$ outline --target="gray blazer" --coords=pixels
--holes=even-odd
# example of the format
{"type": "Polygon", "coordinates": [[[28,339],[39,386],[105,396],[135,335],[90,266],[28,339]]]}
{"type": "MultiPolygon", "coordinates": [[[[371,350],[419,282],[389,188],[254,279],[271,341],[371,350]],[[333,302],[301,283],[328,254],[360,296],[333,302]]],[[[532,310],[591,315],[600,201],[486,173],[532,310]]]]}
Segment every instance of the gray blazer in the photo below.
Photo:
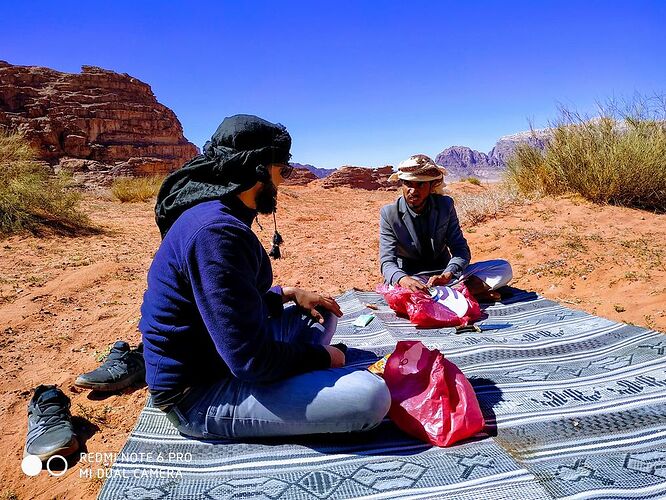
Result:
{"type": "Polygon", "coordinates": [[[421,260],[421,246],[413,222],[408,212],[405,198],[401,195],[396,202],[382,207],[380,214],[380,263],[382,275],[387,283],[394,284],[404,276],[430,271],[451,271],[456,278],[460,276],[469,263],[471,256],[469,247],[463,235],[454,206],[453,199],[447,196],[432,194],[429,221],[431,240],[433,247],[434,258],[430,266],[421,260]],[[423,266],[435,268],[427,269],[423,266]]]}

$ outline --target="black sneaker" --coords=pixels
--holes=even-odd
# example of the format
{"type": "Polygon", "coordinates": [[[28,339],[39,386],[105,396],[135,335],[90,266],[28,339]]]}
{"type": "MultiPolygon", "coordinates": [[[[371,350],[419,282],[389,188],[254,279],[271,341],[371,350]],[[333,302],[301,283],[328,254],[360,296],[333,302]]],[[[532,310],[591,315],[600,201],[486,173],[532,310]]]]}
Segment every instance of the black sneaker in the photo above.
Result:
{"type": "Polygon", "coordinates": [[[40,385],[35,390],[33,397],[28,406],[28,432],[23,455],[36,455],[43,461],[57,454],[64,456],[70,455],[78,450],[79,444],[71,423],[70,400],[60,389],[53,385],[40,385]]]}
{"type": "Polygon", "coordinates": [[[106,359],[102,365],[96,369],[92,371],[79,376],[75,381],[75,385],[99,391],[118,391],[145,379],[145,365],[143,355],[143,346],[141,343],[136,350],[131,350],[129,344],[124,341],[116,341],[106,359]]]}

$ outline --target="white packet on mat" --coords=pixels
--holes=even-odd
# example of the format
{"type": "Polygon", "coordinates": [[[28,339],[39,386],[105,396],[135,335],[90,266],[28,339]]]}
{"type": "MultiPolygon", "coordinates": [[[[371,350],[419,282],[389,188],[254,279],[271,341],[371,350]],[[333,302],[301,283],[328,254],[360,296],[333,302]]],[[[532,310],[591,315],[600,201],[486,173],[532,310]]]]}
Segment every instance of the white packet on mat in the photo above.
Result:
{"type": "Polygon", "coordinates": [[[436,286],[430,288],[431,297],[440,304],[446,307],[453,312],[459,317],[463,317],[467,312],[469,305],[464,295],[458,291],[448,286],[436,286]]]}

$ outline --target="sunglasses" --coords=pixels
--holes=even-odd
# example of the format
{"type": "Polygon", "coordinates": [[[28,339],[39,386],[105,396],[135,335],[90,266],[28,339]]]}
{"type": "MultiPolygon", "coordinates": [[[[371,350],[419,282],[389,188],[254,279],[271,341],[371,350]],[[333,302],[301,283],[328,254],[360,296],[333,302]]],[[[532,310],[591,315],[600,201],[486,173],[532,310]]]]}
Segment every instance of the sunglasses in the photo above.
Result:
{"type": "Polygon", "coordinates": [[[292,175],[294,168],[293,166],[287,163],[283,165],[280,169],[280,174],[283,179],[287,179],[292,175]]]}
{"type": "Polygon", "coordinates": [[[416,181],[400,180],[401,187],[402,186],[404,186],[408,188],[415,188],[419,189],[423,187],[424,185],[428,184],[433,181],[416,181]]]}

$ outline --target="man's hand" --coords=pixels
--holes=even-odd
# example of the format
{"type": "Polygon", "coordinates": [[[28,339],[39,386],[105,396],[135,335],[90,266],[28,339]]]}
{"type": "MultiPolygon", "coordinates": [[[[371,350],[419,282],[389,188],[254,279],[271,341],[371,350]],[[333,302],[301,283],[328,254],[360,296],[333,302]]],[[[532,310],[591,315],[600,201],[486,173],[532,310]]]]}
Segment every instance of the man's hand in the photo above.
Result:
{"type": "Polygon", "coordinates": [[[402,287],[408,289],[413,292],[422,291],[420,292],[428,293],[428,287],[423,283],[417,279],[409,276],[404,276],[398,280],[397,284],[402,287]]]}
{"type": "Polygon", "coordinates": [[[331,359],[331,363],[330,368],[336,368],[344,366],[346,361],[345,354],[339,349],[329,345],[324,346],[328,352],[331,359]]]}
{"type": "Polygon", "coordinates": [[[454,273],[448,272],[441,273],[443,274],[432,276],[428,281],[427,286],[429,287],[448,284],[452,279],[454,273]]]}
{"type": "Polygon", "coordinates": [[[315,307],[322,307],[339,317],[342,316],[341,308],[334,298],[294,287],[282,287],[284,297],[295,302],[299,306],[304,309],[320,323],[324,324],[324,319],[322,315],[315,307]]]}

